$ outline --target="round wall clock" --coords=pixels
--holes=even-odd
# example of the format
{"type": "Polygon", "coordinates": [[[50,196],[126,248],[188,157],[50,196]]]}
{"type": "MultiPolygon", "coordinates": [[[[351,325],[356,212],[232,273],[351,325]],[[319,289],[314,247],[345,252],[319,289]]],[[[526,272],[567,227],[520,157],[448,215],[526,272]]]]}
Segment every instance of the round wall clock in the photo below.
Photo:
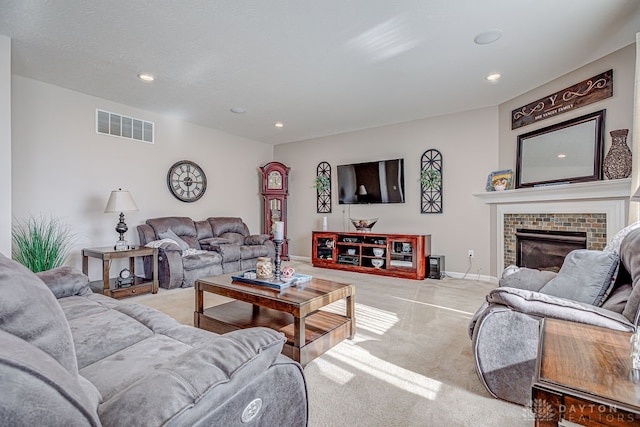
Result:
{"type": "Polygon", "coordinates": [[[177,162],[170,167],[167,176],[167,185],[172,194],[178,199],[184,202],[193,202],[201,198],[205,193],[207,185],[206,177],[203,170],[196,163],[185,160],[177,162]]]}

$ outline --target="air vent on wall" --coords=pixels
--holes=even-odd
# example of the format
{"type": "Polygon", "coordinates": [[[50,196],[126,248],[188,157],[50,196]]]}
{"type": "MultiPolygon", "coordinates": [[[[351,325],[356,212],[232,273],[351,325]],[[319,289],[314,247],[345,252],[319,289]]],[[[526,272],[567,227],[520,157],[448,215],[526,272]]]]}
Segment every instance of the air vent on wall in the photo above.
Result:
{"type": "Polygon", "coordinates": [[[100,133],[154,144],[154,123],[109,112],[96,109],[96,132],[100,133]]]}

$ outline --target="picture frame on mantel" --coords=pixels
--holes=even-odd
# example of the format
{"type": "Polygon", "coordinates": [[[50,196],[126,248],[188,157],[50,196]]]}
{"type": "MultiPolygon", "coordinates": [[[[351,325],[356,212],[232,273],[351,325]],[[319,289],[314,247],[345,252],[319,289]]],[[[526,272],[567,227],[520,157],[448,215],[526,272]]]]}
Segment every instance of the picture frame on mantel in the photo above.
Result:
{"type": "Polygon", "coordinates": [[[598,111],[540,129],[518,136],[515,188],[521,188],[563,184],[579,182],[593,181],[602,179],[602,170],[604,127],[606,109],[598,111]]]}
{"type": "Polygon", "coordinates": [[[486,191],[499,191],[508,190],[513,188],[512,179],[513,181],[513,169],[508,170],[494,171],[488,175],[486,187],[486,191]]]}

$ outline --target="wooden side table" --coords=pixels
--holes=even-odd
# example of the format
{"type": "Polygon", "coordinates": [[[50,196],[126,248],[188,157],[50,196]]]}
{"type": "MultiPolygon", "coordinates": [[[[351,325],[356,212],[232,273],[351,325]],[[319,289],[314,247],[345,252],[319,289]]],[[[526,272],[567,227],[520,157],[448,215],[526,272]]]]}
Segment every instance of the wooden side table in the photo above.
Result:
{"type": "Polygon", "coordinates": [[[536,371],[532,387],[532,404],[535,415],[535,426],[557,426],[562,419],[582,425],[612,426],[633,425],[640,426],[640,375],[632,369],[630,353],[630,333],[617,331],[600,327],[553,319],[544,319],[541,328],[536,371]]]}
{"type": "Polygon", "coordinates": [[[155,248],[150,248],[142,246],[133,246],[130,250],[117,251],[112,247],[86,248],[82,250],[83,261],[82,262],[83,273],[88,274],[88,263],[89,257],[101,259],[103,266],[103,275],[102,280],[93,281],[89,284],[94,291],[101,292],[105,295],[118,299],[151,292],[155,294],[158,292],[158,250],[155,248]],[[130,287],[124,288],[117,288],[117,284],[116,279],[110,279],[110,264],[112,259],[129,258],[129,269],[134,277],[134,282],[130,287]],[[153,260],[152,264],[153,276],[151,279],[141,276],[135,275],[135,257],[153,256],[153,260]]]}

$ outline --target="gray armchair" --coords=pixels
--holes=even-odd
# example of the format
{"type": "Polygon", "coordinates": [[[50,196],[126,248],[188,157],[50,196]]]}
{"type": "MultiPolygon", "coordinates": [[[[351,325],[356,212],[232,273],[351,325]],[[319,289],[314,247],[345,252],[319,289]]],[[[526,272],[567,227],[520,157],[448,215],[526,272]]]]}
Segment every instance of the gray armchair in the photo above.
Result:
{"type": "Polygon", "coordinates": [[[608,259],[610,263],[608,275],[595,271],[593,259],[583,259],[581,264],[566,260],[558,274],[527,269],[523,269],[500,280],[500,286],[489,293],[486,300],[473,317],[469,325],[469,330],[478,376],[488,391],[495,397],[526,406],[531,400],[531,382],[534,374],[538,345],[539,327],[541,318],[552,318],[599,326],[609,329],[634,332],[639,324],[640,284],[640,228],[627,233],[619,248],[620,265],[609,260],[617,258],[617,254],[607,255],[604,251],[600,259],[608,259]],[[602,289],[589,288],[594,282],[594,276],[603,284],[602,289]],[[580,300],[561,296],[563,292],[580,300]],[[610,280],[617,266],[615,280],[610,280]]]}

